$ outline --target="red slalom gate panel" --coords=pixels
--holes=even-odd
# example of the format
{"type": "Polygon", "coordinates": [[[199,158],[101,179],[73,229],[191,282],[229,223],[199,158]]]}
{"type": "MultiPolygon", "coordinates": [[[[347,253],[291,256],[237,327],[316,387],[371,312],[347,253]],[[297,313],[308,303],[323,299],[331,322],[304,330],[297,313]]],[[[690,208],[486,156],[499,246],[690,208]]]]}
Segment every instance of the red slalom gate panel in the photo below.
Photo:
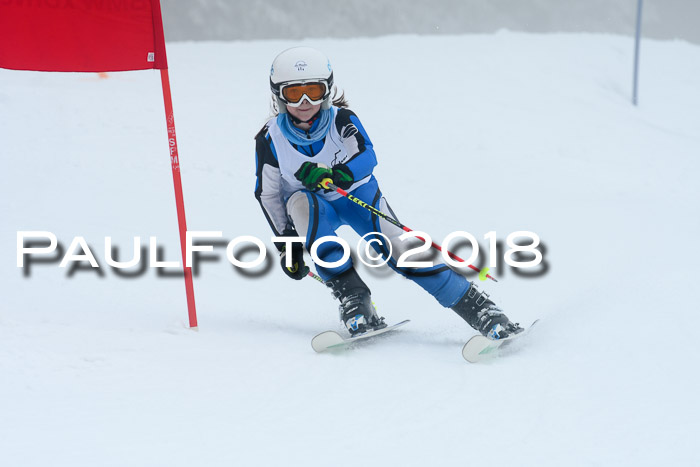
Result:
{"type": "Polygon", "coordinates": [[[0,5],[0,67],[21,70],[75,72],[92,72],[119,71],[168,68],[163,37],[159,0],[1,0],[0,5]]]}

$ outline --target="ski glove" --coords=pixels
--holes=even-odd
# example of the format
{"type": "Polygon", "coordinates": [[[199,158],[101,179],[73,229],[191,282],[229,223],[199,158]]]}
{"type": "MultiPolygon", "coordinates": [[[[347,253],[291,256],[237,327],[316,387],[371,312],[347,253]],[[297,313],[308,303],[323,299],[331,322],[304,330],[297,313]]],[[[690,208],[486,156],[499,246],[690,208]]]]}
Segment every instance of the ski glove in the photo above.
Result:
{"type": "MultiPolygon", "coordinates": [[[[354,182],[354,177],[349,168],[343,164],[336,165],[332,169],[323,164],[310,162],[303,163],[299,170],[295,173],[295,177],[310,191],[314,191],[318,189],[321,181],[327,178],[331,179],[335,185],[343,189],[349,188],[354,182]]],[[[324,191],[331,191],[327,189],[324,191]]]]}
{"type": "Polygon", "coordinates": [[[345,164],[340,164],[333,167],[333,171],[332,175],[333,183],[340,188],[346,190],[350,188],[353,184],[355,182],[353,173],[351,171],[345,164]]]}
{"type": "Polygon", "coordinates": [[[291,278],[297,280],[303,279],[310,271],[309,267],[304,263],[303,254],[303,246],[299,243],[293,243],[290,251],[286,251],[286,244],[280,252],[280,263],[284,272],[291,278]],[[291,255],[292,261],[292,266],[287,268],[286,264],[287,254],[291,255]]]}

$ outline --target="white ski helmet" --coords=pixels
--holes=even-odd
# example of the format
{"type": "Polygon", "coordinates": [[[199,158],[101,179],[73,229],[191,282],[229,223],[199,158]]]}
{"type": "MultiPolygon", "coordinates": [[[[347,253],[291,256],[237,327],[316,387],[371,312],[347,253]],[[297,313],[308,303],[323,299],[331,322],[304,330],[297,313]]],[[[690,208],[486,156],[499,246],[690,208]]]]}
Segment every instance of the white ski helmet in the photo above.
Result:
{"type": "Polygon", "coordinates": [[[333,85],[333,71],[329,60],[322,52],[310,47],[294,47],[281,52],[273,61],[270,71],[270,83],[271,91],[275,95],[280,113],[287,113],[287,105],[300,105],[304,98],[313,104],[321,102],[323,110],[331,107],[331,100],[330,96],[333,85]],[[307,94],[303,94],[297,102],[290,102],[284,95],[284,87],[316,82],[321,83],[325,86],[325,91],[315,99],[307,94]]]}

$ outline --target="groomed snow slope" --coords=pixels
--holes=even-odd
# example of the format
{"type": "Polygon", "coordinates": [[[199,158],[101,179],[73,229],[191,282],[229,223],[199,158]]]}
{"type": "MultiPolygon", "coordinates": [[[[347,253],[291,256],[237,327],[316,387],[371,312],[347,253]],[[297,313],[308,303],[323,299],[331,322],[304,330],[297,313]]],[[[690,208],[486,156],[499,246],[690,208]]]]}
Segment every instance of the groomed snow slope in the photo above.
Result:
{"type": "MultiPolygon", "coordinates": [[[[599,35],[533,35],[502,32],[492,35],[306,41],[326,52],[333,61],[336,79],[372,137],[380,162],[375,172],[388,199],[406,226],[429,232],[437,242],[454,230],[467,230],[478,238],[495,229],[500,240],[517,229],[535,231],[546,246],[547,274],[525,279],[507,268],[484,287],[515,321],[543,320],[523,351],[488,364],[471,365],[461,360],[460,347],[474,332],[411,282],[384,272],[361,269],[381,313],[390,321],[413,320],[401,332],[339,355],[315,355],[308,342],[318,331],[338,328],[336,306],[326,289],[313,280],[291,281],[280,271],[272,254],[270,271],[251,279],[234,270],[217,247],[219,262],[204,262],[195,284],[200,332],[187,330],[183,279],[158,277],[154,268],[134,279],[119,278],[104,262],[104,238],[109,235],[127,258],[135,236],[156,236],[167,260],[180,260],[158,72],[131,72],[108,76],[0,71],[0,283],[0,463],[5,466],[425,465],[698,465],[700,350],[694,335],[700,326],[696,294],[700,147],[700,48],[683,42],[643,41],[639,108],[630,105],[632,42],[626,37],[599,35]],[[16,265],[16,235],[19,230],[53,231],[65,248],[75,236],[85,236],[102,267],[69,274],[56,263],[34,264],[28,277],[16,265]]],[[[274,55],[295,42],[266,42],[171,44],[169,56],[189,230],[222,230],[226,240],[245,234],[263,238],[273,254],[269,228],[254,198],[254,136],[268,112],[267,72],[274,55]]],[[[358,237],[343,231],[353,245],[358,237]]]]}

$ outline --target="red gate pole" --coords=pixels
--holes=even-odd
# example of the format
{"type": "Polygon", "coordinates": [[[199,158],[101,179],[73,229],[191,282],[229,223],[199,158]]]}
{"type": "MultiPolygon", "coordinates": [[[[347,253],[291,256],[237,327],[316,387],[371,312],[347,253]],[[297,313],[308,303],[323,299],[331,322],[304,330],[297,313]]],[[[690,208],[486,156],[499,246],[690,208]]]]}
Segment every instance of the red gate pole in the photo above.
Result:
{"type": "Polygon", "coordinates": [[[191,267],[186,266],[186,235],[187,229],[182,186],[181,182],[179,156],[178,152],[170,85],[161,9],[159,0],[151,0],[154,30],[154,68],[160,69],[164,102],[170,155],[174,187],[183,266],[190,328],[197,329],[197,321],[192,274],[191,267]]]}
{"type": "Polygon", "coordinates": [[[177,214],[180,237],[180,241],[184,274],[189,320],[189,324],[191,328],[198,328],[191,267],[186,265],[186,235],[187,229],[184,204],[184,200],[181,181],[179,158],[170,86],[168,68],[160,69],[167,125],[168,140],[172,171],[176,203],[177,214]]]}

